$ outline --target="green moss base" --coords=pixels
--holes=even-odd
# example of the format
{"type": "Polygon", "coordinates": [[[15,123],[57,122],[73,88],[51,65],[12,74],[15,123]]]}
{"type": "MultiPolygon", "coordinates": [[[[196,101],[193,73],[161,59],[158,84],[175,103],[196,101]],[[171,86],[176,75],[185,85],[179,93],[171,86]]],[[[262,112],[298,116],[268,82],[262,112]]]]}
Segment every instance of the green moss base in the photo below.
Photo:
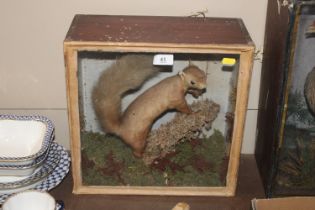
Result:
{"type": "Polygon", "coordinates": [[[134,157],[130,148],[123,143],[119,138],[112,136],[88,132],[81,132],[82,146],[82,176],[84,185],[92,185],[115,186],[119,185],[130,186],[221,186],[225,185],[225,181],[227,165],[227,159],[225,155],[225,147],[224,138],[220,131],[216,131],[208,138],[196,139],[177,145],[176,150],[165,157],[160,159],[156,159],[152,165],[148,166],[140,159],[134,157]]]}

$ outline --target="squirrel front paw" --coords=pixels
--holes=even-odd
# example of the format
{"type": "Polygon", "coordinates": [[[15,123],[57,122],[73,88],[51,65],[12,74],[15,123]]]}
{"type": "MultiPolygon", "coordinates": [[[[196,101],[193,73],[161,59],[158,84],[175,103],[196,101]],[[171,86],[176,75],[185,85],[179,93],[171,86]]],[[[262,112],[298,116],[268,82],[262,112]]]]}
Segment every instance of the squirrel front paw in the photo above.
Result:
{"type": "Polygon", "coordinates": [[[195,98],[197,98],[202,95],[205,91],[203,88],[203,90],[195,89],[189,89],[187,92],[193,96],[195,98]]]}

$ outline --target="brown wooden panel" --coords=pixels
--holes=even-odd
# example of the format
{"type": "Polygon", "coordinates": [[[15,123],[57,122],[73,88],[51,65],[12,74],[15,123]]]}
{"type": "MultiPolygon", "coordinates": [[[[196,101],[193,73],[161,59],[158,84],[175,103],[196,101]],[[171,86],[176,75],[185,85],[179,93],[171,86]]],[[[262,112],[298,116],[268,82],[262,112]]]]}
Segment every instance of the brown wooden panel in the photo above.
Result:
{"type": "Polygon", "coordinates": [[[76,15],[70,28],[65,41],[85,41],[108,42],[148,42],[152,43],[197,44],[236,44],[240,45],[245,44],[252,44],[250,37],[241,19],[221,18],[203,18],[181,17],[140,16],[117,16],[95,15],[76,15]]]}
{"type": "Polygon", "coordinates": [[[283,82],[285,58],[285,51],[289,25],[289,16],[288,9],[284,7],[278,13],[278,8],[277,1],[269,0],[268,3],[268,8],[266,24],[264,50],[264,55],[262,67],[259,108],[258,117],[258,123],[257,127],[258,131],[256,147],[256,159],[266,191],[271,181],[271,174],[273,166],[274,157],[277,147],[277,123],[279,119],[279,107],[281,96],[283,82]]]}

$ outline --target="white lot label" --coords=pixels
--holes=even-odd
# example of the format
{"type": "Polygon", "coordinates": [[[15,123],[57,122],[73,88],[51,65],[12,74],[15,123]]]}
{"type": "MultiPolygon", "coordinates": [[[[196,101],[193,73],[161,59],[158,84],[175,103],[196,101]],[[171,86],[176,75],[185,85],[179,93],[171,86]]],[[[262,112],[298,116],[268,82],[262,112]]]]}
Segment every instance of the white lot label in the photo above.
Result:
{"type": "Polygon", "coordinates": [[[174,55],[172,54],[158,54],[154,56],[153,63],[155,65],[173,65],[174,61],[174,55]]]}

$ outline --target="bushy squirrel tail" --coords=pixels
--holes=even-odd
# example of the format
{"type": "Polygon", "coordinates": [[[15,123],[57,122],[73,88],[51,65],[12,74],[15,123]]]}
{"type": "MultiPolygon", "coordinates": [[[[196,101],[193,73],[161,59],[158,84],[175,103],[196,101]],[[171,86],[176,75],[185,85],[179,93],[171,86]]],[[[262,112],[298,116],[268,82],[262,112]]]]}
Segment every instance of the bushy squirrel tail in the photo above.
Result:
{"type": "Polygon", "coordinates": [[[121,112],[121,100],[125,93],[131,90],[136,90],[140,88],[146,80],[158,73],[158,68],[153,66],[153,56],[147,55],[137,55],[127,55],[120,58],[101,74],[98,82],[93,90],[92,97],[94,108],[98,118],[99,118],[101,125],[106,132],[109,133],[115,134],[119,136],[119,128],[121,124],[122,113],[121,112]]]}

